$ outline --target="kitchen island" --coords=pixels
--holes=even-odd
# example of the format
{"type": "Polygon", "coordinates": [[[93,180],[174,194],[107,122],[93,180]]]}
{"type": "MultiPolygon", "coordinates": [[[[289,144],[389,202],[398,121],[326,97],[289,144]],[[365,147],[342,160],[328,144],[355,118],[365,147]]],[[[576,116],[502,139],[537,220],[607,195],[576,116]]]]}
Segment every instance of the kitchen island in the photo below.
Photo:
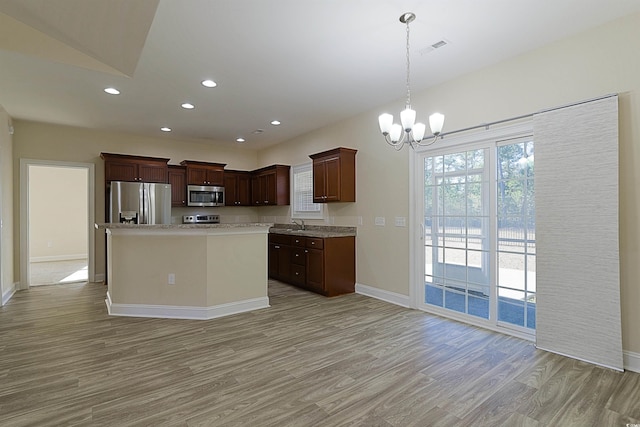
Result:
{"type": "Polygon", "coordinates": [[[209,319],[269,307],[267,291],[267,249],[268,229],[273,224],[257,223],[227,224],[182,224],[160,225],[110,224],[96,224],[96,228],[107,230],[107,307],[110,315],[124,316],[193,319],[209,319]]]}

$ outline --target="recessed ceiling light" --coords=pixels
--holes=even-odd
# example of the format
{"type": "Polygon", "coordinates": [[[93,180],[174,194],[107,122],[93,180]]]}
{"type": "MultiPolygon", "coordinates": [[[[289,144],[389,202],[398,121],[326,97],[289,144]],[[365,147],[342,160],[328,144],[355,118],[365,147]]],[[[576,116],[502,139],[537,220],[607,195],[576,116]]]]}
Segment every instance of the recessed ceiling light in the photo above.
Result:
{"type": "Polygon", "coordinates": [[[171,128],[167,127],[164,127],[160,128],[161,131],[166,132],[171,132],[172,130],[171,128]]]}
{"type": "Polygon", "coordinates": [[[272,122],[271,120],[271,124],[275,126],[277,126],[281,124],[281,122],[277,120],[273,120],[272,122]]]}
{"type": "Polygon", "coordinates": [[[246,140],[244,138],[240,137],[236,139],[236,142],[241,143],[245,142],[246,140]]]}
{"type": "Polygon", "coordinates": [[[189,103],[183,103],[181,106],[185,109],[193,109],[196,107],[193,104],[189,103]]]}
{"type": "Polygon", "coordinates": [[[212,80],[208,79],[206,80],[204,80],[200,83],[204,86],[210,88],[216,87],[217,85],[217,83],[212,80]]]}
{"type": "Polygon", "coordinates": [[[260,134],[264,132],[264,130],[262,129],[257,129],[253,131],[252,134],[260,134]]]}
{"type": "Polygon", "coordinates": [[[108,87],[104,89],[104,93],[105,92],[109,94],[115,95],[119,95],[120,93],[121,92],[117,89],[112,87],[108,87]]]}

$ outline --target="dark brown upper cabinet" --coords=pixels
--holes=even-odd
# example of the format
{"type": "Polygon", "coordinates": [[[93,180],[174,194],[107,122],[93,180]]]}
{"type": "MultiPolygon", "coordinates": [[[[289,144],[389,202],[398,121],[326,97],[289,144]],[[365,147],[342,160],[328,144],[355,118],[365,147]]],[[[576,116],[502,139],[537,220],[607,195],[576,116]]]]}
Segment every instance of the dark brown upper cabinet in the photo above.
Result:
{"type": "Polygon", "coordinates": [[[224,170],[225,203],[226,206],[252,206],[251,193],[251,173],[247,171],[224,170]]]}
{"type": "Polygon", "coordinates": [[[201,162],[197,161],[184,160],[180,164],[186,167],[187,185],[224,186],[224,168],[225,164],[201,162]]]}
{"type": "Polygon", "coordinates": [[[251,185],[252,206],[286,205],[290,205],[290,166],[284,165],[272,165],[252,172],[251,185]]]}
{"type": "Polygon", "coordinates": [[[356,202],[356,176],[355,157],[357,150],[348,148],[339,147],[331,150],[315,154],[309,156],[313,161],[313,203],[346,202],[356,202]]]}
{"type": "Polygon", "coordinates": [[[105,183],[113,181],[147,182],[156,183],[167,183],[168,164],[169,159],[108,153],[101,153],[100,157],[104,160],[105,174],[105,183]]]}

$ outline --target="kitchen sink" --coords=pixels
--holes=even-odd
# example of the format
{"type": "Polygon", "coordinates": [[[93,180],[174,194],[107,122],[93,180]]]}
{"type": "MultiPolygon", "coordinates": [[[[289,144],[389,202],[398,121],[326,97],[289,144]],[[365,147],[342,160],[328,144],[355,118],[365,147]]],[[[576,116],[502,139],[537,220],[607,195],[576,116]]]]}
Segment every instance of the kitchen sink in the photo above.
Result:
{"type": "Polygon", "coordinates": [[[306,231],[307,230],[302,230],[298,229],[294,230],[295,229],[286,229],[287,232],[296,233],[302,233],[306,231]]]}

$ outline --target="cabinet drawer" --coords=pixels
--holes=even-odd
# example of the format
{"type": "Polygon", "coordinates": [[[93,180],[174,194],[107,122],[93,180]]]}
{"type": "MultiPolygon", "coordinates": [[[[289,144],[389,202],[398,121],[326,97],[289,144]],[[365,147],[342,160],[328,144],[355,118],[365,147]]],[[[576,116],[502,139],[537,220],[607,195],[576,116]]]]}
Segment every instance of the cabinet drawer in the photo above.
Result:
{"type": "Polygon", "coordinates": [[[308,248],[323,249],[324,245],[324,239],[320,238],[313,238],[309,237],[307,238],[306,239],[306,247],[308,248]]]}
{"type": "Polygon", "coordinates": [[[271,243],[275,243],[287,245],[291,245],[291,241],[292,237],[288,235],[278,234],[274,233],[270,233],[272,234],[269,234],[269,242],[271,243]]]}
{"type": "Polygon", "coordinates": [[[291,254],[291,263],[303,266],[306,264],[305,259],[305,249],[303,248],[298,248],[294,247],[291,254]]]}
{"type": "Polygon", "coordinates": [[[293,246],[304,247],[307,239],[306,237],[298,236],[292,236],[291,239],[292,243],[291,243],[293,246]]]}
{"type": "Polygon", "coordinates": [[[304,286],[306,281],[305,276],[305,267],[306,266],[293,264],[291,267],[291,280],[294,284],[304,286]]]}

